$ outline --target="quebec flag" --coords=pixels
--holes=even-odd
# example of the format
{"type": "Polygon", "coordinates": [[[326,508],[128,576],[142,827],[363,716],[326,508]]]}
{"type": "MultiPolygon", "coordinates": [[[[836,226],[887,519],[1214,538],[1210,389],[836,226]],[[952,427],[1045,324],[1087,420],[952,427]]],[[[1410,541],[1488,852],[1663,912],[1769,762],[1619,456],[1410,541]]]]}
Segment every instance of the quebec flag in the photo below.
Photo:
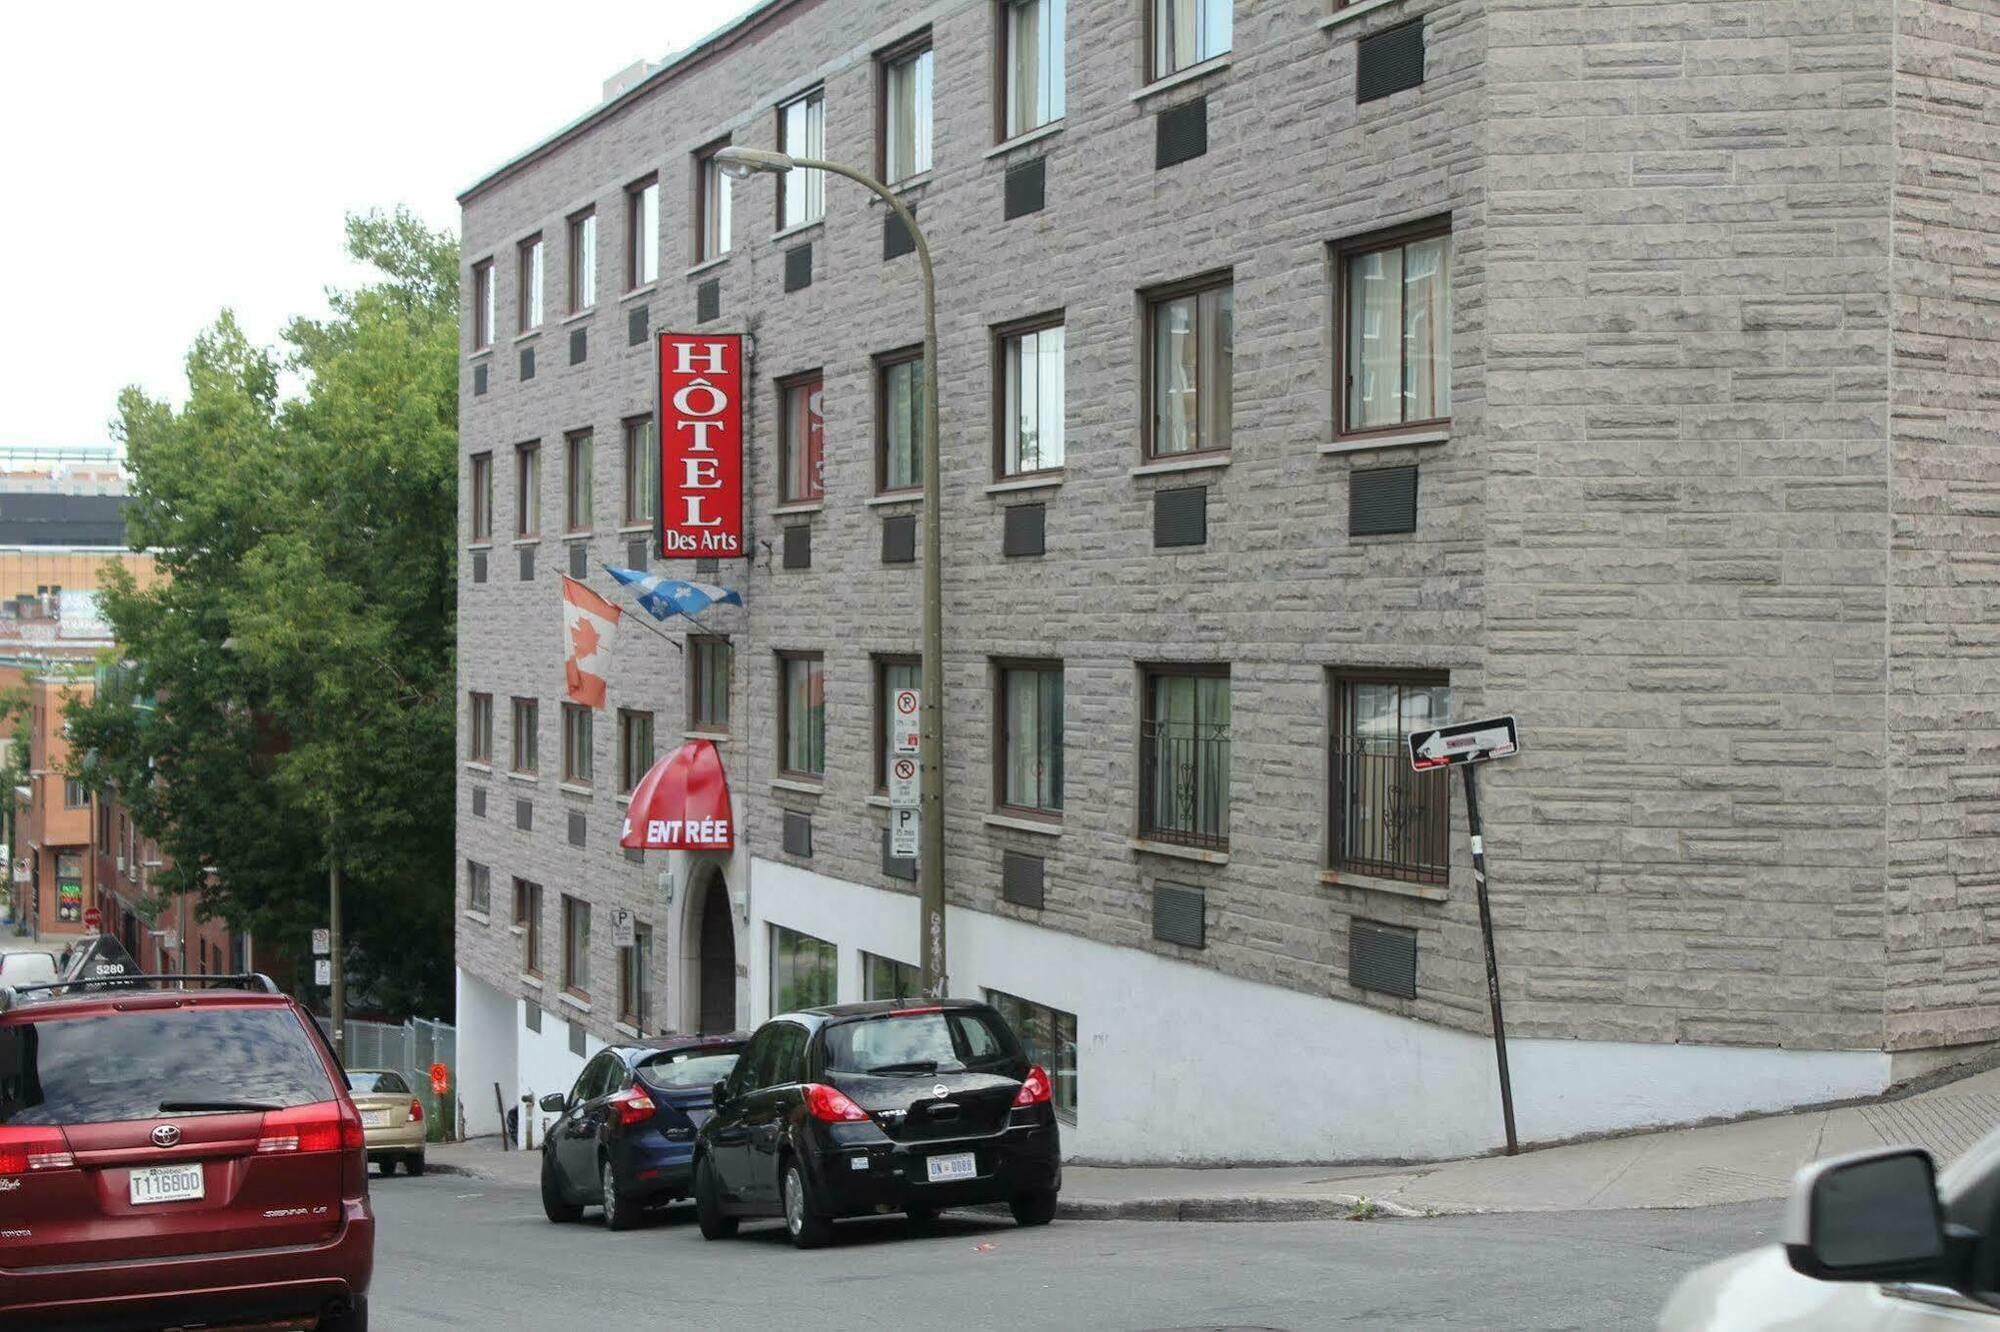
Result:
{"type": "Polygon", "coordinates": [[[733,590],[714,585],[696,583],[630,569],[605,565],[607,572],[618,582],[633,590],[637,603],[657,620],[664,621],[677,614],[691,618],[715,604],[743,605],[741,595],[733,590]]]}

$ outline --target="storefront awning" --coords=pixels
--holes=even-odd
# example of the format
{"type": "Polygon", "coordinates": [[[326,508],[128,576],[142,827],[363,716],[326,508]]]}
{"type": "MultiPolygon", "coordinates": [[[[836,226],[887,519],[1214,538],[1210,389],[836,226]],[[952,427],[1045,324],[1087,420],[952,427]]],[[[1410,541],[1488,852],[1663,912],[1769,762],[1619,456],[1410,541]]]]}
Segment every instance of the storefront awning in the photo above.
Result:
{"type": "Polygon", "coordinates": [[[620,841],[622,848],[649,850],[727,851],[734,847],[731,799],[720,755],[711,740],[690,741],[657,762],[634,789],[627,810],[620,841]]]}

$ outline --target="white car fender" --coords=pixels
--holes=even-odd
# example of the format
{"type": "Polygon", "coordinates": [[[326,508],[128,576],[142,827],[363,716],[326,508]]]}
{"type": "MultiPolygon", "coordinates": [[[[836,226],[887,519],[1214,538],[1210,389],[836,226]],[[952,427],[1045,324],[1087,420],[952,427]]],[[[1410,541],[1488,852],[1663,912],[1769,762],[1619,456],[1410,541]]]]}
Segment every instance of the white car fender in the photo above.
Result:
{"type": "Polygon", "coordinates": [[[1781,1246],[1766,1246],[1702,1267],[1689,1274],[1675,1289],[1659,1317],[1659,1332],[1977,1332],[1981,1329],[2000,1331],[2000,1313],[1975,1312],[1934,1306],[1885,1294],[1879,1286],[1865,1282],[1827,1282],[1805,1277],[1792,1269],[1781,1246]]]}

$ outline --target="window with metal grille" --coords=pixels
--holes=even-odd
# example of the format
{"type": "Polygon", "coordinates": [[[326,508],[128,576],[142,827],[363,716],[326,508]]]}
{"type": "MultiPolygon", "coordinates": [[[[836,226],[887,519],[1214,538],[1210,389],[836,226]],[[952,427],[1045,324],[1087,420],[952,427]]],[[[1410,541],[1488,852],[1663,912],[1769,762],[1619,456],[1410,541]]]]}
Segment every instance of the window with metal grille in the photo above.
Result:
{"type": "Polygon", "coordinates": [[[1329,814],[1331,869],[1434,886],[1447,883],[1450,845],[1450,797],[1449,768],[1417,773],[1410,768],[1405,741],[1409,732],[1443,724],[1448,712],[1448,686],[1443,675],[1370,675],[1337,672],[1332,681],[1334,721],[1331,731],[1329,814]]]}
{"type": "Polygon", "coordinates": [[[1227,848],[1230,777],[1230,683],[1227,667],[1153,667],[1144,673],[1144,709],[1141,734],[1140,829],[1145,838],[1211,849],[1227,848]]]}

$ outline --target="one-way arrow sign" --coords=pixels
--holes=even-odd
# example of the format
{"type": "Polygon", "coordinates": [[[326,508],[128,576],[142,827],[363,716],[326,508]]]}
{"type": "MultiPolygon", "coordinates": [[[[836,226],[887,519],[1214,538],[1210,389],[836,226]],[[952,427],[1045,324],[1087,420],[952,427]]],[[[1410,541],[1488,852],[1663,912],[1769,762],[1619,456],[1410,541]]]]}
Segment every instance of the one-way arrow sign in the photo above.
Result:
{"type": "Polygon", "coordinates": [[[1515,718],[1508,716],[1461,723],[1433,730],[1413,732],[1408,737],[1410,760],[1414,769],[1420,771],[1439,767],[1478,762],[1510,756],[1519,751],[1515,718]]]}

